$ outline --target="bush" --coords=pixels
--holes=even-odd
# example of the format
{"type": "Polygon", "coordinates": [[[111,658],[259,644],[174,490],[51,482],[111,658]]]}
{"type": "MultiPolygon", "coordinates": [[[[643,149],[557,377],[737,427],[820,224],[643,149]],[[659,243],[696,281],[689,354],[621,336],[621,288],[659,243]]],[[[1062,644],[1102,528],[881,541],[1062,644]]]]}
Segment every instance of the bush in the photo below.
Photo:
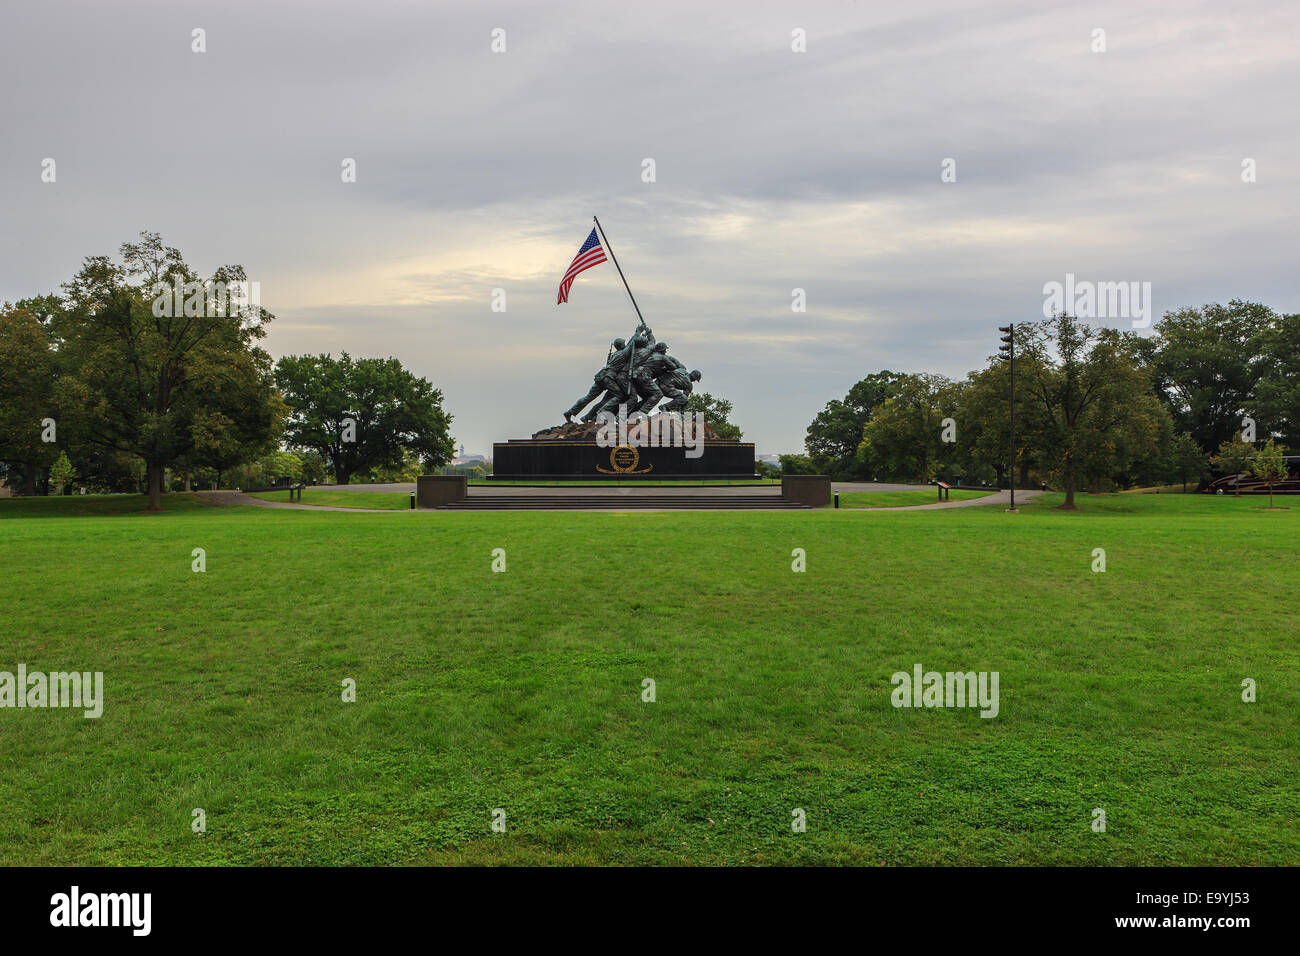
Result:
{"type": "Polygon", "coordinates": [[[782,475],[813,475],[821,473],[811,458],[806,455],[789,454],[780,456],[781,470],[782,475]]]}

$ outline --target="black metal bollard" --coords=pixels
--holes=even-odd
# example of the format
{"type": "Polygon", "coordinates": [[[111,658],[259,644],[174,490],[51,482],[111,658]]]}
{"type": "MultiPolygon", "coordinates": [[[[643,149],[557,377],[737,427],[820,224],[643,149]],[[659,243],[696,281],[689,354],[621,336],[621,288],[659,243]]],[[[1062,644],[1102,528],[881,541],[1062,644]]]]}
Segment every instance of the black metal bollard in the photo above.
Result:
{"type": "Polygon", "coordinates": [[[834,500],[834,508],[837,509],[840,507],[839,493],[835,492],[833,496],[834,500]]]}
{"type": "Polygon", "coordinates": [[[416,508],[416,493],[412,492],[410,495],[410,509],[413,510],[416,508]]]}

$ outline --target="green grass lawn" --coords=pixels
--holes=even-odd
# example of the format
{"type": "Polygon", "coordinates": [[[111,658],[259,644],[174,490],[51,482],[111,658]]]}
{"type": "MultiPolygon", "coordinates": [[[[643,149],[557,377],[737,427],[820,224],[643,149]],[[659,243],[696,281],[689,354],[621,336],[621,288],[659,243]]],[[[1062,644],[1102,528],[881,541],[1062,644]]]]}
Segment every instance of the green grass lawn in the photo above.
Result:
{"type": "MultiPolygon", "coordinates": [[[[45,496],[0,498],[0,519],[13,518],[56,517],[83,518],[93,516],[145,515],[148,505],[148,495],[107,494],[102,495],[45,496]]],[[[169,513],[181,513],[202,509],[206,507],[192,495],[167,495],[165,506],[169,513]]]]}
{"type": "MultiPolygon", "coordinates": [[[[916,490],[867,492],[840,492],[840,509],[883,508],[935,504],[939,503],[937,491],[933,489],[916,490]]],[[[952,488],[948,500],[955,501],[984,497],[994,493],[990,491],[952,488]]]]}
{"type": "Polygon", "coordinates": [[[0,708],[0,864],[349,864],[416,863],[1299,864],[1300,754],[1299,511],[1259,512],[1260,500],[1162,495],[1079,496],[1080,513],[1056,512],[1057,494],[1010,515],[994,507],[852,516],[832,511],[657,513],[421,513],[413,516],[198,506],[172,495],[165,516],[42,518],[69,505],[0,499],[0,613],[5,636],[0,670],[102,670],[107,701],[98,721],[74,711],[0,708]],[[890,674],[923,668],[1000,672],[1000,715],[987,721],[972,710],[892,708],[890,674]],[[1258,703],[1241,702],[1242,678],[1258,681],[1258,703]],[[806,550],[807,572],[791,573],[791,549],[806,550]],[[339,700],[344,678],[357,680],[357,703],[339,700]],[[207,833],[191,833],[192,809],[206,810],[207,833]],[[807,833],[791,832],[792,809],[807,811],[807,833]],[[206,549],[206,573],[191,572],[192,549],[206,549]],[[1107,810],[1107,833],[1089,829],[1096,807],[1107,810]],[[491,832],[491,812],[504,808],[508,832],[491,832]],[[642,703],[642,679],[656,680],[657,702],[642,703]],[[1107,573],[1090,572],[1095,548],[1106,550],[1107,573]],[[507,571],[489,570],[495,548],[506,549],[507,571]]]}
{"type": "MultiPolygon", "coordinates": [[[[377,510],[410,510],[410,492],[395,492],[335,491],[319,490],[308,487],[302,490],[301,504],[308,505],[377,510]]],[[[289,502],[289,494],[287,490],[279,491],[255,493],[250,496],[270,501],[289,502]]]]}

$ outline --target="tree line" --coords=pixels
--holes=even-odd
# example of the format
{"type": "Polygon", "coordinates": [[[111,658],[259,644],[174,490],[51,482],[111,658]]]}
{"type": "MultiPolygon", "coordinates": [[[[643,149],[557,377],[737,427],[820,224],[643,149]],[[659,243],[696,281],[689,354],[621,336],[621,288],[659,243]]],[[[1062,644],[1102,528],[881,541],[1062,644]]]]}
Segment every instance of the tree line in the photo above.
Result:
{"type": "Polygon", "coordinates": [[[1012,477],[1021,488],[1045,482],[1064,490],[1070,507],[1077,487],[1092,490],[1197,483],[1208,476],[1212,465],[1230,474],[1259,454],[1275,455],[1300,441],[1300,314],[1282,315],[1256,302],[1236,301],[1168,312],[1150,336],[1089,325],[1068,314],[1016,326],[1014,477],[1010,444],[1009,365],[999,354],[958,382],[939,375],[879,371],[857,382],[843,399],[830,401],[807,428],[805,454],[781,457],[786,473],[826,473],[839,480],[954,480],[1005,486],[1012,477]]]}
{"type": "Polygon", "coordinates": [[[219,486],[225,476],[349,481],[356,477],[396,481],[443,464],[452,458],[451,417],[443,410],[441,392],[394,360],[322,355],[285,356],[275,364],[260,344],[274,316],[261,306],[242,266],[225,264],[204,278],[156,233],[121,245],[118,258],[90,256],[60,291],[0,305],[0,481],[21,494],[59,493],[76,484],[98,491],[148,491],[151,510],[160,510],[163,490],[197,481],[219,486]]]}

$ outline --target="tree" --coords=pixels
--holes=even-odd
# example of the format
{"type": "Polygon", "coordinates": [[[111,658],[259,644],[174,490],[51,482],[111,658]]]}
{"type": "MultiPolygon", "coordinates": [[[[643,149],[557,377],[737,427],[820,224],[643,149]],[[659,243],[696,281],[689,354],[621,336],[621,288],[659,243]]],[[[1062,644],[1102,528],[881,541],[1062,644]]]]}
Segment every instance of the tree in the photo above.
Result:
{"type": "Polygon", "coordinates": [[[345,351],[338,360],[327,354],[282,357],[276,365],[275,378],[291,411],[284,439],[292,447],[315,451],[328,462],[339,484],[348,484],[354,474],[380,468],[401,469],[408,450],[420,456],[425,467],[430,470],[450,460],[455,452],[450,432],[451,417],[442,409],[442,393],[427,381],[405,370],[397,359],[352,359],[345,351]]]}
{"type": "Polygon", "coordinates": [[[1276,323],[1277,315],[1264,305],[1233,299],[1225,306],[1218,303],[1166,313],[1144,350],[1149,354],[1159,390],[1173,415],[1177,431],[1188,431],[1202,449],[1214,449],[1240,427],[1240,417],[1254,404],[1256,382],[1260,379],[1260,357],[1266,331],[1276,323]]]}
{"type": "Polygon", "coordinates": [[[278,479],[287,479],[292,482],[299,482],[302,478],[303,463],[302,457],[296,453],[276,450],[262,457],[258,463],[263,480],[274,483],[278,479]]]}
{"type": "MultiPolygon", "coordinates": [[[[987,368],[969,374],[962,388],[955,393],[957,408],[954,414],[957,424],[957,442],[972,469],[986,475],[991,469],[998,487],[1003,486],[1007,476],[1010,433],[1010,395],[1008,363],[994,356],[987,368]]],[[[1039,445],[1038,436],[1042,429],[1041,416],[1034,405],[1019,400],[1016,405],[1015,460],[1022,486],[1027,484],[1029,468],[1037,463],[1035,450],[1039,445]]],[[[1022,383],[1029,358],[1017,355],[1017,374],[1022,383]]]]}
{"type": "Polygon", "coordinates": [[[779,455],[781,475],[816,475],[820,473],[815,463],[809,456],[793,454],[779,455]]]}
{"type": "Polygon", "coordinates": [[[312,451],[300,454],[301,468],[300,480],[308,484],[322,484],[327,474],[327,464],[319,453],[312,451]]]}
{"type": "Polygon", "coordinates": [[[902,375],[895,384],[893,394],[875,409],[864,429],[862,460],[882,463],[892,475],[905,475],[927,483],[933,478],[940,458],[951,449],[942,439],[943,419],[947,418],[955,403],[953,392],[954,383],[942,376],[930,374],[902,375]]]}
{"type": "Polygon", "coordinates": [[[1188,431],[1175,436],[1171,446],[1171,462],[1183,485],[1183,492],[1186,493],[1189,476],[1199,482],[1206,472],[1207,457],[1188,431]]]}
{"type": "Polygon", "coordinates": [[[50,479],[56,488],[56,494],[63,495],[66,486],[76,477],[75,471],[65,452],[60,451],[58,457],[50,468],[50,479]]]}
{"type": "Polygon", "coordinates": [[[1149,373],[1140,365],[1138,338],[1131,333],[1088,327],[1066,313],[1042,322],[1019,325],[1016,331],[1021,352],[1030,359],[1017,379],[1018,396],[1042,419],[1043,427],[1038,439],[1044,462],[1060,472],[1066,497],[1060,509],[1075,510],[1075,486],[1080,474],[1096,473],[1104,462],[1116,460],[1119,442],[1128,442],[1135,446],[1129,453],[1150,453],[1158,432],[1149,412],[1144,414],[1145,399],[1151,392],[1149,373]]]}
{"type": "Polygon", "coordinates": [[[1300,447],[1300,313],[1279,316],[1261,336],[1261,356],[1258,372],[1255,407],[1260,422],[1265,424],[1267,432],[1279,435],[1288,447],[1300,447]]]}
{"type": "Polygon", "coordinates": [[[1273,485],[1285,481],[1289,478],[1289,471],[1282,447],[1275,444],[1271,437],[1256,454],[1250,469],[1252,475],[1266,483],[1269,491],[1269,508],[1273,508],[1273,485]]]}
{"type": "MultiPolygon", "coordinates": [[[[415,483],[423,471],[422,464],[418,455],[408,449],[405,453],[402,462],[396,466],[383,466],[370,469],[362,480],[377,483],[415,483]]],[[[474,466],[463,469],[465,474],[473,474],[474,466]]],[[[483,475],[483,470],[479,467],[476,477],[483,475]]]]}
{"type": "Polygon", "coordinates": [[[825,469],[833,473],[841,473],[854,470],[858,460],[855,454],[863,436],[863,430],[874,409],[893,393],[903,376],[886,370],[866,376],[853,386],[843,400],[831,400],[808,427],[805,442],[807,454],[816,461],[825,462],[825,469]]]}
{"type": "Polygon", "coordinates": [[[190,423],[191,450],[178,458],[177,464],[187,471],[196,468],[210,468],[216,473],[215,486],[220,487],[223,474],[236,467],[253,462],[275,448],[282,433],[288,410],[278,393],[273,391],[268,370],[246,368],[243,376],[230,382],[227,390],[208,394],[213,407],[195,408],[190,423]],[[235,398],[240,395],[252,395],[254,400],[244,409],[232,407],[223,399],[235,398]]]}
{"type": "Polygon", "coordinates": [[[1219,446],[1217,454],[1211,458],[1211,463],[1226,475],[1233,475],[1238,479],[1234,481],[1234,496],[1239,496],[1240,476],[1248,471],[1255,454],[1255,450],[1252,444],[1236,439],[1230,439],[1219,446]]]}
{"type": "Polygon", "coordinates": [[[164,470],[194,454],[194,426],[204,413],[215,411],[239,425],[235,430],[258,445],[271,437],[274,415],[268,356],[256,346],[273,316],[257,305],[228,294],[248,280],[242,266],[221,266],[208,280],[200,281],[175,248],[165,246],[158,234],[145,232],[138,243],[122,243],[120,265],[103,256],[88,257],[77,275],[65,285],[66,311],[56,320],[69,365],[59,384],[69,402],[81,409],[85,427],[80,434],[88,442],[141,457],[148,481],[149,511],[160,512],[164,470]]]}
{"type": "Polygon", "coordinates": [[[740,440],[743,436],[743,432],[738,426],[729,421],[729,417],[733,410],[732,402],[719,398],[715,398],[706,392],[691,394],[688,398],[685,414],[692,416],[697,412],[703,412],[705,421],[721,439],[740,440]]]}
{"type": "Polygon", "coordinates": [[[20,474],[23,494],[36,495],[39,473],[50,466],[59,452],[57,444],[43,440],[45,419],[55,419],[55,438],[66,437],[71,423],[60,420],[55,399],[56,357],[46,323],[28,301],[0,306],[0,461],[20,474]]]}
{"type": "Polygon", "coordinates": [[[1159,463],[1162,453],[1167,454],[1173,427],[1168,411],[1155,393],[1148,390],[1148,378],[1139,370],[1136,384],[1129,396],[1123,400],[1126,406],[1115,425],[1104,432],[1095,429],[1095,421],[1090,421],[1080,432],[1079,450],[1075,457],[1077,472],[1089,490],[1108,490],[1113,487],[1131,488],[1134,471],[1141,470],[1143,463],[1159,463]]]}

